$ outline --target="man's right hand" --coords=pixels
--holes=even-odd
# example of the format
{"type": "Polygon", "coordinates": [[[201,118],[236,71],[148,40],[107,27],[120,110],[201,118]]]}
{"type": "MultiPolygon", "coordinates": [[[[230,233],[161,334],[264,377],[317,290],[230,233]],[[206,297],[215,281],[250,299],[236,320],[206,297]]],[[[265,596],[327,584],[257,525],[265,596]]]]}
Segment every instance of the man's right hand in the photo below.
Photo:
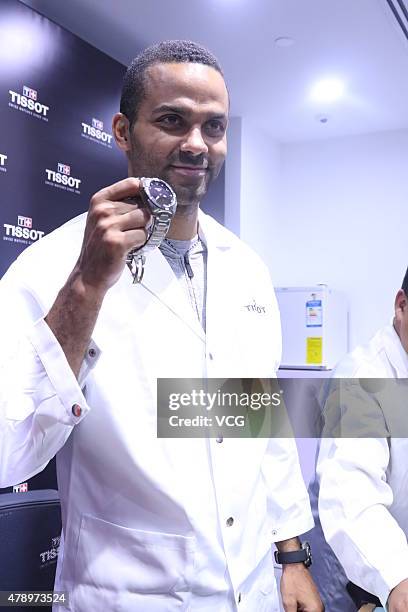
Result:
{"type": "Polygon", "coordinates": [[[79,258],[67,281],[60,291],[45,320],[61,346],[73,372],[77,377],[106,292],[119,278],[126,264],[126,256],[131,249],[142,246],[147,238],[146,226],[152,215],[144,208],[139,208],[133,204],[124,202],[125,198],[137,198],[140,191],[140,180],[132,177],[121,181],[99,191],[92,197],[87,219],[82,246],[79,258]]]}
{"type": "Polygon", "coordinates": [[[91,199],[81,252],[75,268],[75,275],[79,276],[84,287],[88,286],[104,294],[119,278],[126,263],[126,256],[130,250],[141,246],[146,242],[147,236],[146,226],[152,218],[148,210],[123,201],[130,198],[137,198],[140,192],[140,179],[129,177],[97,192],[91,199]]]}
{"type": "Polygon", "coordinates": [[[408,579],[405,579],[396,586],[391,592],[388,599],[388,612],[408,612],[408,579]]]}

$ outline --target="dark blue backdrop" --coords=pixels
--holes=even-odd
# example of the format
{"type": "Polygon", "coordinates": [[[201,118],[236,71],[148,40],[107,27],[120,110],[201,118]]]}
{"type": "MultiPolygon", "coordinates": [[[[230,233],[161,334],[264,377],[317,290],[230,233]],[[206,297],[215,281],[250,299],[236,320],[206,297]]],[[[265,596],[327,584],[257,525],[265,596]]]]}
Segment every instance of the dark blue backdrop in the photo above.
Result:
{"type": "MultiPolygon", "coordinates": [[[[83,41],[16,0],[1,0],[0,11],[0,277],[23,249],[64,222],[87,209],[90,196],[97,190],[126,176],[127,168],[123,155],[116,149],[111,132],[111,118],[118,109],[122,80],[125,67],[83,41]]],[[[224,219],[224,170],[206,198],[204,208],[222,223],[224,219]]],[[[29,481],[28,488],[56,488],[55,471],[53,461],[45,471],[29,481]]],[[[135,54],[141,49],[136,43],[135,54]]]]}
{"type": "Polygon", "coordinates": [[[110,127],[112,115],[117,111],[124,68],[123,66],[16,0],[1,0],[0,12],[0,46],[7,45],[2,51],[0,70],[0,155],[7,156],[0,172],[1,210],[0,277],[11,262],[32,241],[88,208],[89,197],[101,187],[126,176],[126,166],[123,157],[114,145],[110,127]]]}

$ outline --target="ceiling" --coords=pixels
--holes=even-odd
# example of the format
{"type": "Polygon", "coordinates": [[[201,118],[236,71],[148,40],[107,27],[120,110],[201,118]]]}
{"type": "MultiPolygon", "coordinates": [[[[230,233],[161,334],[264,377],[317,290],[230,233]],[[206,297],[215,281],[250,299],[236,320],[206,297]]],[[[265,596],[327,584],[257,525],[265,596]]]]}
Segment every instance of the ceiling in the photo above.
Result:
{"type": "Polygon", "coordinates": [[[215,53],[222,64],[231,94],[231,115],[241,116],[248,125],[258,125],[269,132],[275,141],[290,142],[408,128],[408,42],[392,13],[386,0],[68,0],[23,0],[30,6],[126,65],[142,46],[165,39],[186,38],[202,43],[215,53]],[[310,100],[310,91],[315,81],[334,76],[345,82],[345,94],[338,102],[318,103],[310,100]],[[279,37],[291,37],[295,43],[288,47],[278,47],[274,40],[279,37]]]}

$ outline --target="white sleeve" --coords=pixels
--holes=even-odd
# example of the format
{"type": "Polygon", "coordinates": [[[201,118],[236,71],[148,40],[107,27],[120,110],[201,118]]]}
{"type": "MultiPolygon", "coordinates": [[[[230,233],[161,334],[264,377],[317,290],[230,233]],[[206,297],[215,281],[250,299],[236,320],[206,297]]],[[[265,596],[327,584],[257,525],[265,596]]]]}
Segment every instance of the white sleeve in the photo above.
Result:
{"type": "Polygon", "coordinates": [[[389,446],[386,438],[359,438],[331,439],[322,439],[317,470],[320,481],[319,510],[320,519],[326,539],[339,559],[349,579],[367,591],[378,596],[385,608],[390,591],[400,582],[408,577],[408,548],[406,536],[388,509],[393,500],[393,493],[386,480],[386,472],[390,459],[389,446]]]}
{"type": "Polygon", "coordinates": [[[309,498],[301,471],[295,439],[287,438],[274,438],[269,440],[267,451],[262,464],[262,472],[268,491],[267,501],[269,514],[274,517],[274,521],[272,533],[272,541],[281,541],[298,536],[310,530],[314,525],[309,498]]]}
{"type": "Polygon", "coordinates": [[[0,483],[0,487],[6,487],[23,481],[41,471],[64,444],[74,427],[90,411],[82,390],[89,373],[97,360],[99,352],[93,343],[82,365],[78,383],[69,365],[62,349],[43,318],[46,312],[32,291],[19,282],[15,274],[11,270],[0,283],[0,483]]]}
{"type": "MultiPolygon", "coordinates": [[[[288,416],[285,407],[280,420],[272,422],[272,430],[276,433],[278,427],[283,437],[274,437],[269,440],[267,450],[262,463],[262,473],[268,492],[267,496],[268,512],[273,518],[272,541],[277,542],[296,537],[310,530],[314,525],[308,492],[302,475],[296,443],[288,416]]],[[[265,339],[273,343],[274,351],[270,366],[272,370],[270,376],[275,377],[280,363],[282,349],[280,315],[276,297],[267,267],[262,263],[262,270],[265,275],[264,286],[268,292],[266,302],[271,310],[271,317],[273,328],[271,336],[265,334],[265,339]]],[[[274,385],[270,392],[276,391],[274,385]]]]}

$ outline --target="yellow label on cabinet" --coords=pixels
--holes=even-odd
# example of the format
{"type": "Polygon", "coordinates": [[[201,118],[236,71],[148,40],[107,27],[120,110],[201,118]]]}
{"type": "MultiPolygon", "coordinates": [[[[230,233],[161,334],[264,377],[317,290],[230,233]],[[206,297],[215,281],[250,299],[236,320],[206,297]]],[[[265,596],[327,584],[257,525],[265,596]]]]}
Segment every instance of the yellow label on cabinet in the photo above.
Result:
{"type": "Polygon", "coordinates": [[[322,337],[307,337],[306,350],[306,363],[309,365],[322,365],[322,348],[323,344],[322,341],[322,337]]]}

